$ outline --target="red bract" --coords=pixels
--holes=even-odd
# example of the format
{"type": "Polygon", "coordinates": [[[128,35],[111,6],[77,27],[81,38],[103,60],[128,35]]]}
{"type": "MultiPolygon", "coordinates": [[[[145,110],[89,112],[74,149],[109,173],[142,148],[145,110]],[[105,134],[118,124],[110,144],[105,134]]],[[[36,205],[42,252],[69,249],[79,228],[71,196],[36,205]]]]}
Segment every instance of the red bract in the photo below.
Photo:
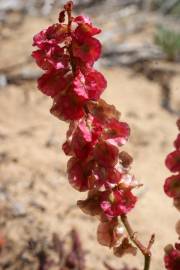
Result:
{"type": "Polygon", "coordinates": [[[180,172],[180,150],[177,150],[173,152],[168,155],[166,159],[165,163],[168,169],[172,172],[180,172]]]}
{"type": "Polygon", "coordinates": [[[73,85],[73,90],[75,94],[76,94],[79,99],[79,100],[84,101],[89,99],[88,94],[87,90],[86,92],[85,82],[85,78],[81,72],[79,71],[78,70],[76,77],[74,78],[73,85]]]}
{"type": "MultiPolygon", "coordinates": [[[[173,203],[177,210],[180,210],[180,133],[174,143],[176,150],[168,155],[165,161],[165,163],[168,169],[172,172],[178,173],[175,175],[173,175],[169,177],[165,180],[164,186],[164,190],[167,195],[168,196],[173,198],[173,203]]],[[[179,270],[180,268],[180,242],[179,244],[175,244],[175,247],[171,246],[173,245],[168,245],[165,249],[165,253],[164,260],[166,269],[171,270],[179,270]]],[[[180,129],[180,119],[178,119],[177,124],[179,131],[180,129]]],[[[179,234],[179,224],[178,222],[176,229],[178,234],[179,234]]]]}
{"type": "Polygon", "coordinates": [[[122,173],[115,168],[113,167],[106,167],[96,166],[96,168],[94,170],[94,174],[96,178],[96,185],[100,187],[103,186],[108,189],[112,188],[117,185],[120,181],[122,177],[122,173]]]}
{"type": "Polygon", "coordinates": [[[178,150],[180,150],[180,135],[179,133],[174,143],[175,148],[178,150]]]}
{"type": "Polygon", "coordinates": [[[48,96],[49,96],[53,97],[57,95],[64,90],[67,86],[67,82],[62,71],[57,71],[51,70],[41,76],[38,80],[38,87],[42,92],[48,96]]]}
{"type": "Polygon", "coordinates": [[[41,45],[45,43],[43,42],[47,42],[50,40],[48,40],[46,35],[47,29],[45,29],[41,31],[33,37],[33,46],[36,46],[40,48],[43,46],[41,45]]]}
{"type": "Polygon", "coordinates": [[[120,146],[125,144],[129,137],[130,133],[130,129],[127,123],[121,122],[115,119],[111,119],[106,125],[105,128],[103,138],[108,142],[115,145],[119,145],[120,146]]]}
{"type": "Polygon", "coordinates": [[[123,151],[121,152],[120,152],[119,156],[120,162],[124,168],[127,168],[132,164],[133,160],[132,156],[127,153],[128,152],[123,151]]]}
{"type": "Polygon", "coordinates": [[[132,245],[127,237],[125,237],[122,242],[119,246],[114,248],[113,251],[114,249],[114,253],[117,257],[121,257],[126,254],[132,254],[134,257],[137,253],[137,248],[132,245]]]}
{"type": "Polygon", "coordinates": [[[100,244],[105,246],[112,247],[116,245],[122,237],[123,235],[123,227],[120,227],[118,222],[117,220],[113,220],[111,221],[101,222],[98,227],[97,232],[97,239],[100,244]]]}
{"type": "Polygon", "coordinates": [[[73,82],[73,85],[74,91],[76,94],[80,99],[81,100],[98,100],[100,96],[106,87],[107,85],[107,83],[103,75],[99,72],[94,70],[90,70],[84,75],[82,74],[80,70],[79,70],[73,82]]]}
{"type": "Polygon", "coordinates": [[[70,92],[58,96],[58,97],[55,101],[54,99],[54,103],[50,111],[52,114],[61,120],[69,121],[72,120],[77,120],[84,116],[83,104],[80,104],[78,101],[76,95],[75,97],[71,91],[68,91],[70,92]]]}
{"type": "Polygon", "coordinates": [[[126,191],[120,190],[115,190],[117,191],[107,192],[105,191],[102,196],[101,205],[101,207],[104,212],[107,216],[107,217],[111,218],[128,213],[134,207],[137,200],[137,197],[134,196],[131,191],[127,190],[126,191]]]}
{"type": "Polygon", "coordinates": [[[180,199],[180,174],[176,175],[174,175],[166,179],[164,186],[164,190],[165,192],[169,197],[178,198],[180,199]]]}
{"type": "Polygon", "coordinates": [[[103,141],[99,141],[96,145],[94,151],[94,157],[97,162],[100,166],[107,167],[111,167],[115,166],[118,160],[118,155],[119,151],[117,147],[107,142],[103,141]]]}
{"type": "Polygon", "coordinates": [[[67,140],[63,146],[63,149],[67,155],[74,155],[79,158],[87,158],[90,153],[92,150],[98,138],[102,132],[102,127],[98,121],[93,117],[90,115],[86,116],[88,117],[83,118],[76,122],[74,126],[71,124],[69,131],[67,134],[67,140]]]}
{"type": "Polygon", "coordinates": [[[54,69],[67,69],[68,67],[68,62],[69,58],[68,56],[64,54],[64,49],[63,49],[58,46],[51,46],[51,47],[47,52],[47,58],[46,58],[49,63],[51,64],[54,69]]]}
{"type": "Polygon", "coordinates": [[[97,28],[92,25],[92,23],[88,17],[83,16],[79,16],[74,19],[74,22],[78,24],[78,26],[75,30],[74,35],[79,39],[83,39],[85,35],[86,36],[93,36],[99,34],[101,31],[101,29],[97,28]]]}
{"type": "Polygon", "coordinates": [[[103,75],[99,72],[95,70],[89,70],[85,76],[86,80],[86,88],[88,93],[89,99],[94,100],[96,100],[95,101],[99,99],[102,93],[105,89],[107,86],[107,82],[103,75]]]}
{"type": "Polygon", "coordinates": [[[32,55],[35,59],[38,66],[45,70],[57,69],[61,69],[68,68],[68,56],[64,54],[64,49],[63,49],[56,45],[51,45],[47,43],[44,43],[41,50],[34,51],[32,54],[32,55]]]}
{"type": "Polygon", "coordinates": [[[166,247],[166,254],[164,258],[165,266],[167,270],[179,270],[180,268],[180,244],[176,243],[178,244],[175,244],[175,247],[171,246],[171,245],[166,247]]]}
{"type": "Polygon", "coordinates": [[[94,162],[92,161],[87,161],[83,162],[80,160],[76,158],[71,158],[68,162],[67,170],[68,174],[68,178],[70,183],[73,187],[79,191],[87,191],[89,188],[89,179],[88,179],[91,175],[92,169],[94,165],[94,162]]]}
{"type": "Polygon", "coordinates": [[[72,149],[76,156],[81,159],[82,157],[82,159],[86,158],[89,154],[93,146],[92,136],[91,132],[86,125],[87,124],[83,121],[80,121],[80,122],[77,127],[73,135],[72,141],[71,144],[72,149]]]}
{"type": "Polygon", "coordinates": [[[84,62],[89,63],[93,63],[100,57],[101,53],[101,46],[100,42],[96,39],[91,37],[87,37],[82,40],[79,40],[74,38],[72,43],[73,53],[74,56],[79,58],[84,62]]]}
{"type": "Polygon", "coordinates": [[[108,123],[109,120],[113,118],[116,118],[114,119],[119,120],[120,116],[120,112],[118,111],[117,110],[114,105],[110,105],[106,103],[103,99],[101,99],[97,102],[99,103],[89,102],[87,105],[89,112],[94,116],[101,122],[104,124],[108,123]]]}
{"type": "Polygon", "coordinates": [[[33,52],[32,55],[33,57],[36,61],[37,65],[43,69],[44,70],[48,70],[52,69],[52,66],[47,59],[46,52],[43,50],[37,50],[33,52]]]}
{"type": "Polygon", "coordinates": [[[88,196],[87,199],[83,200],[79,200],[77,203],[78,207],[86,214],[93,216],[101,216],[102,212],[102,210],[100,206],[100,200],[101,192],[95,189],[93,190],[88,192],[88,196]]]}
{"type": "Polygon", "coordinates": [[[56,23],[58,24],[54,24],[46,29],[45,29],[34,36],[33,41],[33,46],[36,46],[40,48],[40,49],[44,49],[43,48],[45,42],[50,44],[54,44],[63,42],[65,38],[67,35],[67,25],[60,24],[56,23]]]}

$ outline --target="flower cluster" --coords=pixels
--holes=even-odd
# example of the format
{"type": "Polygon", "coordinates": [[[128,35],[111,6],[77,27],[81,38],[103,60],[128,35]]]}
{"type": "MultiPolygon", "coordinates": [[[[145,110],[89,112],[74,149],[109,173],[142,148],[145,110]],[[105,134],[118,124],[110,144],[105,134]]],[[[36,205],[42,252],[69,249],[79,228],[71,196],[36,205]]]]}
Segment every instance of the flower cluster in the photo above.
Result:
{"type": "Polygon", "coordinates": [[[174,247],[171,245],[166,246],[165,251],[165,258],[164,256],[165,265],[166,269],[171,270],[179,270],[180,268],[180,244],[176,243],[174,247]]]}
{"type": "MultiPolygon", "coordinates": [[[[166,179],[165,181],[164,188],[165,193],[170,197],[173,198],[175,207],[179,210],[180,210],[180,132],[179,133],[174,143],[175,150],[168,155],[165,161],[166,167],[174,174],[166,179]]],[[[180,118],[177,122],[177,125],[180,131],[180,118]]]]}
{"type": "Polygon", "coordinates": [[[54,115],[60,119],[69,123],[69,128],[67,132],[67,138],[62,148],[66,155],[70,156],[67,167],[68,178],[71,185],[77,190],[81,192],[88,192],[87,199],[78,201],[78,205],[86,214],[99,217],[100,221],[97,232],[98,241],[102,244],[114,248],[114,252],[118,257],[127,252],[135,254],[136,250],[131,244],[129,239],[124,233],[118,217],[125,215],[136,205],[137,197],[132,193],[132,189],[139,186],[136,180],[129,172],[132,159],[130,155],[120,149],[128,140],[130,133],[130,129],[127,123],[120,121],[120,114],[113,105],[107,104],[104,100],[100,98],[107,85],[106,80],[102,74],[94,68],[94,64],[101,54],[101,43],[94,37],[102,31],[95,27],[88,17],[82,16],[72,17],[71,13],[73,5],[72,1],[69,1],[59,15],[59,23],[54,24],[41,32],[34,36],[34,41],[33,45],[39,47],[32,54],[38,66],[46,72],[38,79],[38,88],[45,94],[53,99],[53,105],[50,111],[54,115]]]}
{"type": "MultiPolygon", "coordinates": [[[[173,198],[175,208],[176,207],[179,211],[180,209],[180,133],[179,131],[179,133],[174,143],[175,150],[169,154],[166,158],[165,163],[167,168],[174,174],[166,179],[165,181],[164,188],[165,193],[170,197],[173,198]]],[[[176,270],[180,269],[180,244],[176,243],[174,247],[172,245],[168,245],[165,249],[165,258],[164,256],[165,265],[166,269],[171,270],[176,270]]],[[[176,231],[180,237],[180,220],[179,220],[176,227],[176,231]]],[[[177,122],[178,129],[180,130],[180,118],[177,122]]]]}

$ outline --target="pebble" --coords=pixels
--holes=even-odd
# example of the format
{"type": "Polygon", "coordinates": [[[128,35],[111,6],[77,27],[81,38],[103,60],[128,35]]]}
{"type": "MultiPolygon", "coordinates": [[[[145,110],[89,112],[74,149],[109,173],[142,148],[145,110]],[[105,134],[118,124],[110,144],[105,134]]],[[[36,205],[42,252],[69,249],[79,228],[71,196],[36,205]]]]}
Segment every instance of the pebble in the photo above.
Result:
{"type": "Polygon", "coordinates": [[[16,217],[22,217],[26,216],[27,212],[25,207],[24,204],[23,204],[19,202],[13,202],[12,204],[12,208],[11,208],[13,216],[16,217]]]}
{"type": "Polygon", "coordinates": [[[0,74],[0,88],[2,88],[6,86],[7,86],[7,79],[6,75],[2,74],[0,74]]]}

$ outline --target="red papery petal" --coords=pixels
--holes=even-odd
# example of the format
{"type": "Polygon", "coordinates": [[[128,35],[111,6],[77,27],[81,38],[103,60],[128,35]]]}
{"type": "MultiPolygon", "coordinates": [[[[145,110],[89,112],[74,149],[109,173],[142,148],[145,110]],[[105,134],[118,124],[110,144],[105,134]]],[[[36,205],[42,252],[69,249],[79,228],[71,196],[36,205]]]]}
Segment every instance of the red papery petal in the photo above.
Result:
{"type": "Polygon", "coordinates": [[[102,129],[101,124],[97,122],[95,118],[94,118],[90,115],[89,114],[86,118],[82,118],[77,122],[76,123],[72,129],[72,125],[71,125],[67,135],[67,140],[65,144],[64,143],[63,148],[66,154],[71,155],[76,155],[76,157],[84,159],[84,158],[88,157],[101,133],[102,133],[102,129]]]}
{"type": "Polygon", "coordinates": [[[73,155],[72,146],[71,148],[71,144],[68,140],[62,145],[62,149],[66,155],[73,155]]]}
{"type": "Polygon", "coordinates": [[[111,119],[107,124],[105,130],[103,138],[109,142],[109,143],[121,146],[125,144],[129,137],[130,133],[130,129],[127,123],[121,122],[115,119],[111,119]]]}
{"type": "Polygon", "coordinates": [[[82,39],[80,40],[84,39],[84,36],[93,36],[98,34],[101,33],[101,29],[97,28],[93,26],[91,20],[87,17],[83,16],[79,16],[74,19],[74,22],[78,24],[78,26],[75,30],[74,34],[77,39],[82,39]]]}
{"type": "Polygon", "coordinates": [[[176,198],[180,198],[180,174],[176,175],[174,175],[170,177],[167,178],[164,185],[164,190],[166,194],[170,197],[176,198]]]}
{"type": "Polygon", "coordinates": [[[52,67],[51,63],[48,62],[46,56],[46,52],[43,50],[37,50],[32,53],[32,57],[36,60],[37,65],[44,70],[48,70],[52,69],[52,67]]]}
{"type": "Polygon", "coordinates": [[[64,54],[64,49],[63,49],[58,46],[51,46],[50,50],[47,53],[47,62],[48,60],[51,65],[52,65],[54,69],[58,69],[67,68],[68,66],[68,62],[69,58],[68,56],[64,54]]]}
{"type": "Polygon", "coordinates": [[[73,81],[73,90],[77,96],[78,96],[79,100],[83,101],[88,100],[88,94],[85,87],[85,78],[83,74],[79,71],[78,71],[76,76],[73,81]]]}
{"type": "Polygon", "coordinates": [[[95,101],[99,99],[102,93],[105,89],[107,86],[107,82],[103,75],[99,72],[95,70],[91,70],[85,75],[86,89],[87,93],[88,91],[88,95],[89,99],[90,99],[95,101]]]}
{"type": "Polygon", "coordinates": [[[94,36],[102,32],[101,31],[99,28],[98,28],[91,26],[93,25],[87,24],[82,24],[78,26],[75,31],[74,34],[77,39],[83,40],[85,35],[88,36],[94,36]]]}
{"type": "Polygon", "coordinates": [[[94,163],[90,161],[88,163],[87,161],[83,162],[78,159],[73,157],[68,162],[67,170],[68,174],[68,178],[71,185],[76,189],[81,192],[86,191],[89,189],[89,185],[88,178],[91,174],[94,163]]]}
{"type": "Polygon", "coordinates": [[[56,69],[60,69],[67,68],[68,66],[68,56],[66,55],[64,55],[64,50],[58,46],[56,45],[51,46],[48,44],[43,44],[46,45],[41,47],[45,47],[41,50],[38,50],[33,52],[32,55],[35,59],[38,66],[43,69],[45,70],[56,69]]]}
{"type": "Polygon", "coordinates": [[[107,103],[102,99],[101,99],[97,102],[99,103],[89,102],[87,105],[89,112],[101,122],[105,124],[109,122],[110,119],[114,118],[118,120],[119,120],[120,116],[120,112],[116,110],[115,106],[114,105],[110,105],[107,103]]]}
{"type": "Polygon", "coordinates": [[[117,147],[104,141],[102,141],[98,143],[97,144],[94,151],[94,157],[97,162],[100,166],[107,167],[114,167],[118,160],[118,155],[119,151],[117,147]]]}
{"type": "Polygon", "coordinates": [[[178,150],[180,150],[180,135],[179,133],[174,143],[175,148],[178,150]]]}
{"type": "Polygon", "coordinates": [[[96,39],[92,37],[87,37],[82,41],[80,41],[75,39],[74,38],[72,43],[73,49],[73,54],[74,56],[79,58],[84,62],[94,63],[100,56],[101,52],[101,43],[96,39]]]}
{"type": "Polygon", "coordinates": [[[54,24],[46,29],[45,29],[34,36],[33,41],[33,46],[38,46],[41,50],[44,42],[49,42],[50,44],[54,44],[58,43],[63,42],[65,38],[67,35],[67,25],[60,24],[56,23],[58,24],[54,24]]]}
{"type": "Polygon", "coordinates": [[[80,16],[75,17],[73,21],[74,22],[76,22],[78,24],[85,24],[83,23],[90,24],[91,26],[92,23],[89,17],[88,16],[84,16],[80,15],[80,16]]]}
{"type": "Polygon", "coordinates": [[[105,191],[102,197],[101,206],[102,210],[103,210],[107,217],[111,218],[116,217],[123,214],[126,214],[133,209],[137,200],[137,197],[133,195],[131,191],[129,190],[119,190],[110,192],[105,191]]]}
{"type": "Polygon", "coordinates": [[[165,163],[168,169],[172,172],[180,172],[180,150],[177,150],[173,152],[168,155],[165,161],[165,163]]]}
{"type": "Polygon", "coordinates": [[[128,152],[122,151],[121,151],[119,155],[119,160],[122,165],[124,168],[128,168],[131,164],[133,161],[133,160],[132,156],[127,153],[128,152]]]}
{"type": "Polygon", "coordinates": [[[118,225],[119,225],[117,220],[111,220],[113,221],[101,222],[99,225],[97,231],[97,239],[100,244],[104,246],[112,247],[116,245],[116,244],[122,236],[123,235],[117,235],[116,232],[117,227],[118,229],[118,225]]]}
{"type": "Polygon", "coordinates": [[[74,152],[78,158],[82,159],[86,158],[89,154],[93,146],[92,137],[92,136],[91,132],[84,121],[80,121],[79,125],[78,125],[76,130],[73,136],[71,146],[74,152]]]}
{"type": "Polygon", "coordinates": [[[169,246],[167,253],[164,257],[164,260],[166,269],[171,270],[179,270],[180,268],[180,244],[175,244],[175,247],[172,246],[171,249],[169,246]]]}
{"type": "Polygon", "coordinates": [[[46,35],[46,33],[47,29],[45,29],[41,31],[33,37],[33,46],[36,46],[41,47],[41,44],[46,41],[48,41],[46,35]]]}
{"type": "Polygon", "coordinates": [[[130,243],[128,238],[126,237],[125,237],[120,245],[121,246],[116,247],[113,249],[114,253],[115,256],[120,257],[121,257],[127,254],[130,254],[134,256],[137,254],[137,248],[135,247],[130,243]]]}
{"type": "Polygon", "coordinates": [[[79,200],[77,203],[78,207],[86,214],[92,216],[100,216],[102,214],[102,210],[100,206],[100,200],[101,192],[95,189],[88,192],[88,196],[87,199],[83,200],[79,200]]]}
{"type": "Polygon", "coordinates": [[[68,155],[72,155],[74,154],[71,146],[72,137],[74,132],[75,132],[78,122],[79,121],[71,121],[69,127],[69,128],[66,133],[67,140],[66,141],[62,146],[62,148],[65,154],[68,155]]]}
{"type": "Polygon", "coordinates": [[[108,189],[110,188],[116,184],[118,184],[121,179],[122,175],[117,169],[112,167],[113,168],[108,168],[97,166],[94,170],[94,174],[96,177],[96,183],[95,183],[97,187],[106,186],[104,187],[108,189]]]}
{"type": "Polygon", "coordinates": [[[87,100],[89,99],[94,100],[98,100],[100,96],[106,87],[107,85],[107,83],[103,75],[99,72],[95,70],[90,70],[83,75],[80,70],[79,70],[73,82],[73,87],[74,91],[76,94],[80,99],[81,100],[87,100]]]}
{"type": "Polygon", "coordinates": [[[83,106],[84,105],[78,102],[76,97],[70,92],[68,92],[68,93],[60,95],[58,97],[54,102],[54,103],[50,111],[51,113],[61,120],[67,121],[72,120],[77,120],[83,117],[84,113],[83,106]]]}
{"type": "Polygon", "coordinates": [[[55,96],[65,89],[67,82],[65,78],[64,77],[64,73],[60,71],[56,71],[52,70],[42,75],[38,80],[38,87],[42,92],[48,96],[54,97],[55,96]]]}

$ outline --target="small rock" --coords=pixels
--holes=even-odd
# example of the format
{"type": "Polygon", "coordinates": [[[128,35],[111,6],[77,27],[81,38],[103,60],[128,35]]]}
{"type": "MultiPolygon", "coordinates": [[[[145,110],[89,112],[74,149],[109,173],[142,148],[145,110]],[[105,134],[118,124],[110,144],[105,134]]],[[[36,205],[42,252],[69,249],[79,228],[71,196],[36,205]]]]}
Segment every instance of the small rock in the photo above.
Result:
{"type": "Polygon", "coordinates": [[[27,212],[25,207],[22,203],[18,202],[14,202],[13,204],[12,202],[12,212],[14,217],[23,217],[27,215],[27,212]]]}
{"type": "Polygon", "coordinates": [[[0,74],[0,88],[2,88],[6,86],[7,86],[7,79],[6,75],[2,74],[0,74]]]}

